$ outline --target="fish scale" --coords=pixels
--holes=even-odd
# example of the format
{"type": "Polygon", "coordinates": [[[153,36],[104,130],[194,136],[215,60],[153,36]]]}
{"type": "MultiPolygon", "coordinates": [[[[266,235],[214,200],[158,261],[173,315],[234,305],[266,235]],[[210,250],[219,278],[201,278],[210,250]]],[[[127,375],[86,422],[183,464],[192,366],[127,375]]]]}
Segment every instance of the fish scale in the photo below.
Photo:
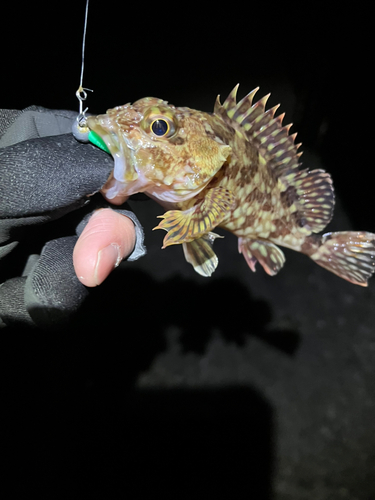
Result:
{"type": "Polygon", "coordinates": [[[364,231],[343,231],[319,235],[332,218],[335,200],[331,176],[322,169],[310,170],[301,168],[300,144],[296,144],[296,133],[290,134],[291,124],[283,125],[284,113],[275,116],[279,105],[266,109],[269,94],[254,103],[257,87],[237,103],[237,84],[222,105],[218,96],[212,114],[184,107],[178,108],[160,99],[150,97],[109,110],[106,114],[88,118],[87,123],[93,133],[99,135],[114,158],[115,166],[112,174],[102,191],[106,197],[119,203],[135,192],[144,192],[167,209],[156,228],[167,231],[162,247],[181,243],[186,260],[203,276],[211,276],[219,263],[213,248],[214,241],[219,237],[212,230],[220,226],[238,236],[238,248],[253,272],[259,263],[270,276],[278,273],[285,263],[285,257],[278,245],[304,253],[321,266],[354,284],[365,286],[375,270],[375,234],[364,231]]]}

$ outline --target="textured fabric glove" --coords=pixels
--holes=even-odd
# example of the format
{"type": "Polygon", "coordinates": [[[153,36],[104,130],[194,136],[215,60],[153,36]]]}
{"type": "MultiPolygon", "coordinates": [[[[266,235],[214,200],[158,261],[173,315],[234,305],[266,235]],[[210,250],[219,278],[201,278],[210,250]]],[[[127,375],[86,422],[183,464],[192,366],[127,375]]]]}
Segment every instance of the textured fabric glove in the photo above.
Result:
{"type": "MultiPolygon", "coordinates": [[[[94,209],[109,206],[99,194],[92,197],[106,181],[113,167],[113,161],[110,156],[90,144],[82,144],[76,141],[70,132],[76,113],[65,111],[54,111],[32,106],[24,111],[0,110],[0,284],[0,317],[5,324],[16,324],[35,325],[43,327],[59,326],[77,310],[88,293],[88,289],[80,283],[73,268],[72,253],[77,237],[84,228],[94,209]],[[35,245],[38,238],[42,239],[40,255],[27,255],[27,248],[35,245]],[[21,276],[10,275],[12,268],[26,266],[21,276]],[[20,256],[19,247],[26,248],[25,262],[15,262],[20,256]]],[[[131,218],[135,225],[137,239],[135,249],[127,260],[134,260],[145,253],[142,228],[133,213],[122,206],[115,210],[131,218]]]]}

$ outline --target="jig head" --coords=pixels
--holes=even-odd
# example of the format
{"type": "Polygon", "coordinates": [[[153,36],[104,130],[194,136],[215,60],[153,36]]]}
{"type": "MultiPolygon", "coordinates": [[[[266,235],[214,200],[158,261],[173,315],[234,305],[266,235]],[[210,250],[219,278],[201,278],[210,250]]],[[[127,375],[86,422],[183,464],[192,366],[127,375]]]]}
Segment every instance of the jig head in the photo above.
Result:
{"type": "Polygon", "coordinates": [[[87,125],[86,117],[86,113],[89,107],[83,108],[83,103],[87,97],[87,91],[93,91],[90,89],[84,88],[80,85],[76,92],[76,96],[79,101],[79,113],[77,117],[72,126],[72,131],[73,135],[79,142],[88,143],[89,141],[89,136],[90,130],[87,125]]]}

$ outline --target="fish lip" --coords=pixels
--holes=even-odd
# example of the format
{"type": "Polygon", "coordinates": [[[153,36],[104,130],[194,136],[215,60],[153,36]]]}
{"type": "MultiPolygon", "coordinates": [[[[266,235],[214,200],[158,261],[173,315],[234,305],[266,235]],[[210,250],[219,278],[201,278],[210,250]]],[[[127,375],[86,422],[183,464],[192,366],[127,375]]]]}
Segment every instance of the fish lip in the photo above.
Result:
{"type": "Polygon", "coordinates": [[[108,121],[106,115],[99,115],[97,116],[92,116],[87,118],[87,124],[90,130],[96,133],[105,143],[113,157],[120,149],[119,138],[108,121]]]}
{"type": "Polygon", "coordinates": [[[134,154],[135,148],[125,134],[119,132],[112,123],[111,118],[106,115],[100,115],[93,117],[88,117],[87,122],[88,127],[97,134],[98,134],[105,143],[115,162],[113,175],[118,181],[123,182],[127,177],[127,181],[135,179],[137,175],[135,168],[135,163],[134,154]]]}

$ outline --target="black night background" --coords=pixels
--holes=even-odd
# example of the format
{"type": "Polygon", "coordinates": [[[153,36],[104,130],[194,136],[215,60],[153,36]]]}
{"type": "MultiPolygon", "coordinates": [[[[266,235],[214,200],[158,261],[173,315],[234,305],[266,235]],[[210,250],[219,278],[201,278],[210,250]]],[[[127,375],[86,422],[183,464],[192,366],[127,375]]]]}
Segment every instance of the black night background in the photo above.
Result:
{"type": "MultiPolygon", "coordinates": [[[[366,288],[355,286],[323,270],[305,256],[286,250],[286,264],[277,277],[269,278],[259,266],[253,275],[237,251],[237,239],[225,232],[225,239],[215,242],[220,264],[211,278],[201,278],[185,261],[180,247],[161,250],[162,232],[151,232],[163,210],[152,201],[135,201],[130,204],[145,228],[148,254],[137,262],[123,263],[103,285],[93,290],[78,320],[63,332],[49,334],[2,329],[2,338],[7,401],[2,410],[8,418],[12,458],[8,462],[15,498],[32,491],[42,498],[102,498],[123,496],[130,499],[158,498],[251,498],[271,500],[370,500],[375,498],[375,277],[366,288]]],[[[175,105],[211,111],[218,93],[223,100],[238,82],[240,98],[259,85],[258,99],[271,91],[268,107],[281,103],[278,113],[286,112],[284,124],[292,122],[302,146],[304,167],[323,168],[332,174],[338,204],[329,230],[375,230],[373,174],[373,142],[371,66],[372,54],[365,10],[330,9],[301,3],[297,10],[289,4],[248,4],[204,7],[187,4],[138,4],[116,1],[107,3],[90,1],[86,44],[84,86],[94,90],[86,100],[90,113],[103,113],[106,109],[147,96],[160,97],[175,105]]],[[[22,109],[33,104],[55,109],[79,109],[75,93],[79,84],[85,1],[32,3],[7,7],[2,13],[0,108],[22,109]]]]}

